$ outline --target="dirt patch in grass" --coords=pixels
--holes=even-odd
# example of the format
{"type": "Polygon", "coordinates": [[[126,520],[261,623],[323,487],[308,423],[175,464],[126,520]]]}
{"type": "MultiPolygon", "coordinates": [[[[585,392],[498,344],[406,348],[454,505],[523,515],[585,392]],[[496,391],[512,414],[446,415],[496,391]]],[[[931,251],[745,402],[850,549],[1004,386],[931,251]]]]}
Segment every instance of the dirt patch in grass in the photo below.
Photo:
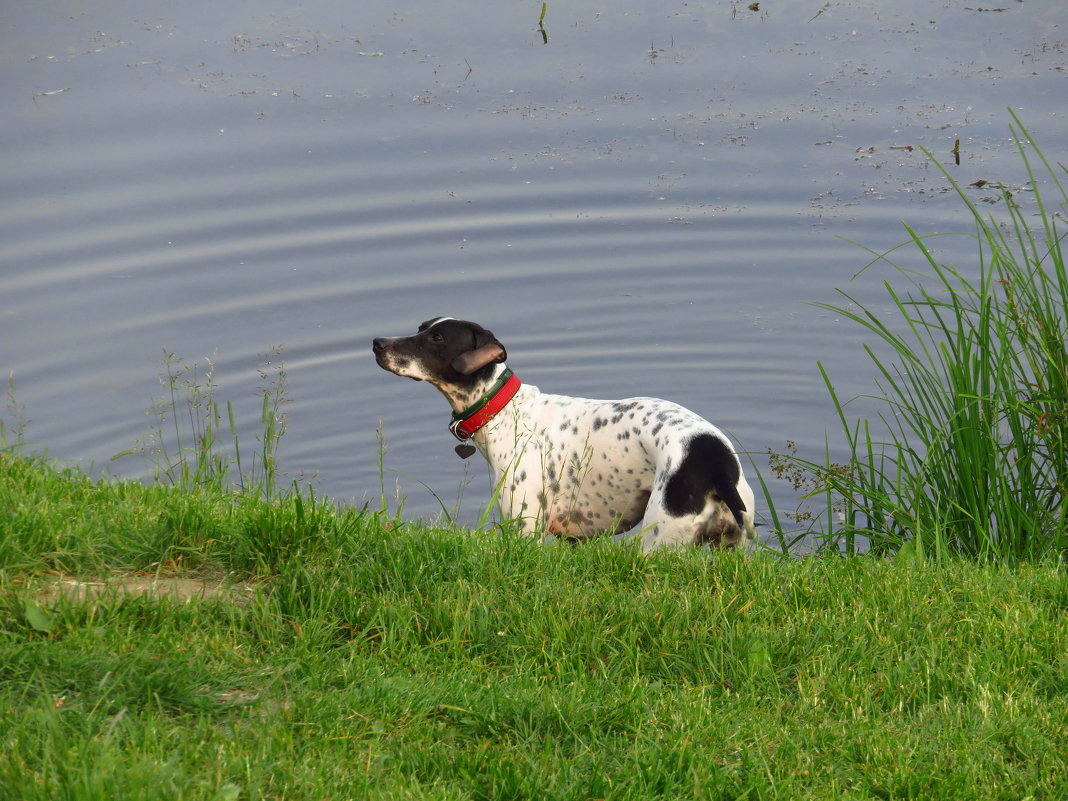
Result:
{"type": "Polygon", "coordinates": [[[98,579],[78,579],[62,577],[43,587],[40,594],[40,603],[51,605],[62,599],[78,602],[94,599],[104,595],[147,596],[185,601],[192,599],[222,599],[240,603],[249,600],[257,588],[251,582],[241,582],[220,578],[144,575],[116,575],[98,579]]]}

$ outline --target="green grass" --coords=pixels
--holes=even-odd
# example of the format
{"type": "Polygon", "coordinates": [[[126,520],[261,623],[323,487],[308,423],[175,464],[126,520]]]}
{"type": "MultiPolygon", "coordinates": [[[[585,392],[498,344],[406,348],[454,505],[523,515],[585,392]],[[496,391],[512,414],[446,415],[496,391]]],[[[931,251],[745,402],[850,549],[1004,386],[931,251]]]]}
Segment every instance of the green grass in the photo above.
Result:
{"type": "Polygon", "coordinates": [[[1061,799],[1068,793],[1068,582],[1060,565],[1000,567],[953,560],[940,566],[913,558],[783,560],[696,551],[651,554],[608,541],[581,547],[544,547],[508,534],[476,534],[399,524],[383,515],[338,510],[310,498],[263,499],[90,479],[10,454],[0,459],[0,799],[256,799],[420,798],[449,799],[841,799],[1061,799]],[[241,586],[241,592],[187,601],[107,592],[96,598],[56,598],[47,591],[58,574],[99,577],[114,571],[207,576],[241,586]]]}
{"type": "MultiPolygon", "coordinates": [[[[0,419],[0,801],[8,799],[628,799],[1062,799],[1068,797],[1068,576],[1065,571],[1068,290],[1059,231],[1064,212],[1046,206],[1039,184],[1065,195],[1053,170],[1021,126],[1014,130],[1034,201],[1003,192],[1004,219],[986,218],[953,183],[976,220],[980,259],[971,269],[942,266],[927,240],[911,236],[926,272],[896,268],[914,284],[907,293],[885,284],[900,319],[888,322],[860,304],[836,308],[875,340],[869,348],[886,411],[879,421],[851,420],[826,371],[824,376],[851,452],[845,464],[777,455],[772,464],[822,499],[826,509],[804,533],[824,540],[826,553],[804,559],[691,550],[649,554],[615,541],[546,548],[499,527],[475,532],[402,522],[384,498],[381,510],[341,508],[297,485],[283,486],[276,453],[285,428],[286,378],[277,350],[264,359],[259,445],[251,452],[239,440],[234,408],[215,401],[214,363],[202,368],[165,354],[156,426],[138,449],[153,467],[154,484],[91,478],[27,454],[25,415],[8,380],[9,427],[0,419]],[[174,579],[196,579],[215,592],[196,593],[174,579]]],[[[790,539],[766,491],[764,499],[784,550],[790,539]]]]}
{"type": "MultiPolygon", "coordinates": [[[[165,396],[154,398],[150,411],[157,420],[144,439],[134,448],[115,455],[112,461],[133,455],[141,455],[152,468],[155,482],[192,490],[208,488],[217,492],[233,489],[242,494],[257,494],[269,498],[277,492],[281,475],[277,462],[277,449],[286,429],[285,405],[289,403],[287,374],[282,356],[283,346],[276,346],[260,356],[263,366],[257,371],[262,383],[258,389],[261,400],[258,449],[250,454],[242,445],[231,400],[222,407],[216,397],[216,365],[213,357],[206,358],[206,365],[188,361],[165,349],[160,362],[160,384],[165,388],[165,396]]],[[[17,421],[13,447],[18,448],[25,436],[24,410],[16,403],[13,377],[9,379],[8,408],[17,421]]],[[[8,447],[5,431],[0,421],[0,451],[8,447]]]]}
{"type": "Polygon", "coordinates": [[[884,286],[894,314],[882,314],[843,292],[847,305],[819,304],[855,323],[878,378],[871,397],[884,408],[877,420],[853,419],[828,370],[819,366],[841,424],[848,455],[844,462],[773,455],[773,470],[790,476],[822,499],[826,513],[804,534],[822,539],[829,549],[852,552],[865,547],[888,554],[904,547],[935,558],[951,555],[1006,561],[1055,557],[1068,552],[1068,284],[1063,251],[1063,224],[1068,195],[1060,180],[1066,168],[1053,168],[1016,116],[1011,130],[1023,169],[1020,184],[1003,183],[996,213],[983,213],[936,159],[928,155],[974,218],[977,261],[958,267],[940,263],[932,239],[921,238],[908,226],[907,263],[895,263],[898,249],[878,254],[870,265],[890,266],[907,288],[885,281],[884,286]]]}

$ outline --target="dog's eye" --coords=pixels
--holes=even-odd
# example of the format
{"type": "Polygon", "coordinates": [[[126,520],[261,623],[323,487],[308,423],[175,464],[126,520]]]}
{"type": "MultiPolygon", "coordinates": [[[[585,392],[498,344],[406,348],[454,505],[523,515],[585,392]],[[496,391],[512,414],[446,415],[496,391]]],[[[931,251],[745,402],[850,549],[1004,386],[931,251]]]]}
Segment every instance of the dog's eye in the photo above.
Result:
{"type": "Polygon", "coordinates": [[[444,336],[440,332],[435,332],[430,335],[429,339],[432,343],[439,344],[443,343],[445,340],[444,336]]]}

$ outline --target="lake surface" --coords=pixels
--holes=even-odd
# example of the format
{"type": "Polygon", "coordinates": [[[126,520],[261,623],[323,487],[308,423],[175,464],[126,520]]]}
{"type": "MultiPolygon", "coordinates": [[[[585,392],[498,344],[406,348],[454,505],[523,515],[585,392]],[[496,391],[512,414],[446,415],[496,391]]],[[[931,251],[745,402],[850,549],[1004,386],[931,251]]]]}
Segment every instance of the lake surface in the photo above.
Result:
{"type": "MultiPolygon", "coordinates": [[[[343,502],[380,504],[377,428],[383,426],[387,495],[403,494],[406,517],[431,516],[452,503],[467,480],[459,517],[470,522],[490,494],[483,463],[455,457],[445,401],[431,388],[381,372],[369,353],[373,336],[406,334],[427,317],[450,315],[476,320],[499,335],[519,376],[547,391],[594,397],[659,396],[679,401],[723,427],[766,473],[766,451],[793,441],[804,456],[840,448],[834,415],[815,364],[822,362],[845,394],[869,391],[873,376],[855,326],[810,304],[837,300],[836,287],[886,310],[880,284],[894,273],[876,265],[852,280],[872,257],[847,239],[879,251],[905,241],[904,220],[923,234],[973,231],[966,210],[919,148],[929,148],[977,201],[997,201],[997,189],[967,186],[980,179],[1017,186],[1026,180],[1008,133],[1012,105],[1052,160],[1065,160],[1068,137],[1068,7],[1063,0],[762,2],[754,12],[746,3],[549,0],[541,34],[539,2],[182,3],[58,2],[12,5],[0,26],[3,161],[0,165],[0,367],[25,409],[26,438],[59,460],[130,477],[152,473],[138,455],[109,460],[147,436],[163,350],[200,363],[214,359],[217,400],[233,402],[246,450],[259,430],[260,355],[282,344],[291,400],[279,454],[282,470],[343,502]]],[[[939,238],[943,259],[966,268],[977,260],[971,239],[939,238]]],[[[778,506],[793,509],[797,492],[773,481],[778,506]]]]}

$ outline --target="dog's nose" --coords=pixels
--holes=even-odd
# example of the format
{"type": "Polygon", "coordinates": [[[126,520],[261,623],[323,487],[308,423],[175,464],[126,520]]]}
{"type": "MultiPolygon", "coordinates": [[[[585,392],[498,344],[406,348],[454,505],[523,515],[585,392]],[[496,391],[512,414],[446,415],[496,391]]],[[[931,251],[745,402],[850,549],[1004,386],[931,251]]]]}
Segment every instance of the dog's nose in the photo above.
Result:
{"type": "Polygon", "coordinates": [[[388,340],[385,338],[375,338],[372,344],[374,353],[378,353],[384,350],[387,346],[388,340]]]}

